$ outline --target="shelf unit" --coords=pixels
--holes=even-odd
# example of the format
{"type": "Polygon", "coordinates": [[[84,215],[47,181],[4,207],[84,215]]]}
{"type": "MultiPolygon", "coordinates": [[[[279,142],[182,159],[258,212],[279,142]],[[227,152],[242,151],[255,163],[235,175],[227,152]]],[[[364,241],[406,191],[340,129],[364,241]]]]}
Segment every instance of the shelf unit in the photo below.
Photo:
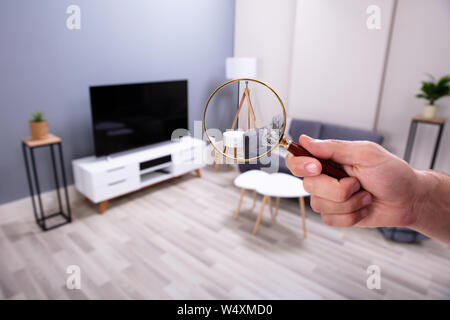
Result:
{"type": "Polygon", "coordinates": [[[194,171],[199,175],[199,169],[205,166],[205,159],[206,145],[204,141],[190,137],[184,137],[175,143],[170,141],[110,157],[103,157],[99,158],[92,156],[72,161],[76,189],[88,199],[94,203],[100,203],[100,212],[104,213],[108,200],[175,177],[194,171]]]}

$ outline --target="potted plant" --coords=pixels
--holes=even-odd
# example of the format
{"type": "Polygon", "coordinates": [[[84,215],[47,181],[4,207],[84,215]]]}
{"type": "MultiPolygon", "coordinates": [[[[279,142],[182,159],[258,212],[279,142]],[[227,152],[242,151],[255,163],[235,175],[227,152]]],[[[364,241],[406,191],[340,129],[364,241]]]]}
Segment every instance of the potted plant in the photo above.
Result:
{"type": "Polygon", "coordinates": [[[422,82],[421,92],[415,96],[418,98],[423,98],[428,100],[429,104],[424,106],[424,110],[423,114],[425,118],[435,118],[437,109],[437,107],[434,103],[439,99],[446,96],[450,96],[450,75],[443,76],[442,78],[437,81],[432,75],[429,75],[431,81],[427,82],[426,80],[422,82]]]}
{"type": "Polygon", "coordinates": [[[35,111],[32,116],[32,118],[29,123],[30,131],[32,140],[39,140],[46,139],[48,136],[48,124],[46,120],[44,118],[42,112],[38,111],[35,111]]]}

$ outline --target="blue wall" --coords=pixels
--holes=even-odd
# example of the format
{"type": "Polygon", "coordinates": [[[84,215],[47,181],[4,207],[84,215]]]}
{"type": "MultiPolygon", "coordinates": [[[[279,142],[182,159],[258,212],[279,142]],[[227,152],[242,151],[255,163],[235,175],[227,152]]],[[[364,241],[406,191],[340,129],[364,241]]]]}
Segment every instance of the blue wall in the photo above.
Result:
{"type": "MultiPolygon", "coordinates": [[[[69,182],[73,182],[70,160],[94,154],[88,88],[91,85],[183,79],[187,78],[189,82],[189,120],[192,131],[193,121],[201,119],[203,105],[210,91],[225,79],[225,58],[233,54],[234,0],[66,0],[1,0],[0,8],[0,204],[29,195],[20,145],[20,139],[28,134],[28,121],[33,110],[38,109],[43,110],[49,122],[50,131],[62,137],[69,182]],[[81,7],[81,30],[67,30],[66,25],[66,9],[71,3],[81,7]]],[[[40,160],[39,171],[43,178],[50,175],[49,159],[42,149],[37,155],[40,160]]],[[[51,179],[43,180],[44,190],[52,188],[51,179]]]]}

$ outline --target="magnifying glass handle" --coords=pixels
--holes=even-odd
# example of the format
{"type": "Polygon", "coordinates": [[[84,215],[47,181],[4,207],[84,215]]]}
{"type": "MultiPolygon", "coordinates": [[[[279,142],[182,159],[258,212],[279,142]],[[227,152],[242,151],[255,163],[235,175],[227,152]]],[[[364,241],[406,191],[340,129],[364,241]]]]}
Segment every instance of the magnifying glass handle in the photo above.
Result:
{"type": "Polygon", "coordinates": [[[300,145],[294,142],[290,142],[289,146],[288,146],[287,150],[295,156],[306,156],[315,158],[321,163],[322,167],[322,172],[327,175],[333,177],[337,179],[342,179],[340,178],[348,177],[348,175],[343,169],[340,165],[330,160],[320,159],[314,156],[305,149],[300,145]]]}

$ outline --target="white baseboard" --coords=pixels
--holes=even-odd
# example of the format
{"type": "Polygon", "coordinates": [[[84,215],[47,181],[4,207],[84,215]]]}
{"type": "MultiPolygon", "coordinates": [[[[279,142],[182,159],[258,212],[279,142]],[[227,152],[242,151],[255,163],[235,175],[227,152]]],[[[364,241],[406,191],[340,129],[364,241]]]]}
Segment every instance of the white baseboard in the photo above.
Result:
{"type": "MultiPolygon", "coordinates": [[[[35,219],[34,218],[31,200],[30,196],[10,202],[0,205],[0,223],[5,223],[11,221],[17,221],[18,217],[23,217],[27,214],[31,219],[35,219]]],[[[56,192],[56,189],[52,190],[41,193],[41,198],[45,213],[48,214],[52,213],[58,209],[58,200],[56,192]]],[[[73,184],[67,187],[69,197],[69,201],[72,207],[78,201],[82,200],[81,194],[76,190],[73,184]]],[[[64,206],[65,204],[65,198],[64,189],[60,188],[60,193],[62,200],[64,211],[66,211],[64,206]]],[[[35,202],[38,206],[37,198],[35,196],[35,202]]]]}

